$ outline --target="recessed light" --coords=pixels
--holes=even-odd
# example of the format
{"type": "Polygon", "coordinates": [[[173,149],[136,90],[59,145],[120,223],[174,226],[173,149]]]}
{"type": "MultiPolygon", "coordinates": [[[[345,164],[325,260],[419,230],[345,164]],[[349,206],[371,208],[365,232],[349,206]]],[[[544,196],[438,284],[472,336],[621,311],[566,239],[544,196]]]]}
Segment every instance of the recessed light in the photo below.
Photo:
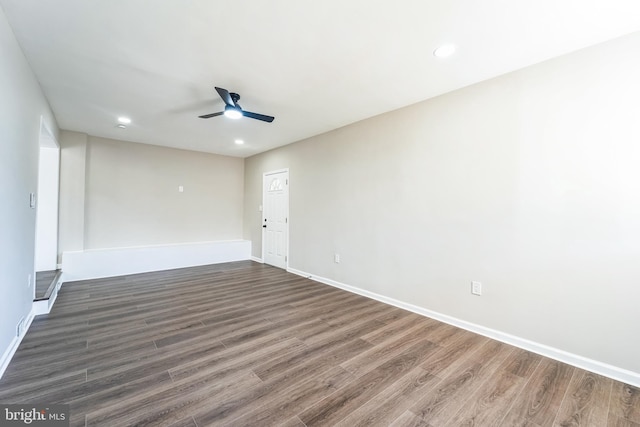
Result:
{"type": "Polygon", "coordinates": [[[236,143],[234,144],[240,145],[244,144],[244,141],[240,139],[236,139],[234,142],[236,143]]]}
{"type": "Polygon", "coordinates": [[[116,126],[116,127],[121,129],[125,129],[127,127],[123,124],[119,124],[117,125],[116,126]]]}
{"type": "Polygon", "coordinates": [[[456,46],[452,44],[445,44],[433,50],[433,55],[437,57],[442,58],[450,56],[454,54],[456,50],[456,46]]]}
{"type": "Polygon", "coordinates": [[[129,124],[131,123],[131,119],[127,117],[118,117],[118,122],[122,124],[129,124]]]}

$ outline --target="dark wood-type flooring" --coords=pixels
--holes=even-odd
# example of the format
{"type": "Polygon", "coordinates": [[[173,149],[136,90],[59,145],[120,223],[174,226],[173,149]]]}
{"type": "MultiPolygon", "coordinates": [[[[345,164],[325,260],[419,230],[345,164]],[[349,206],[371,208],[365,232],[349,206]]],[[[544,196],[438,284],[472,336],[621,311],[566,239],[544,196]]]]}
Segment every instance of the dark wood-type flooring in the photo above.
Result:
{"type": "Polygon", "coordinates": [[[52,312],[35,320],[0,383],[0,403],[69,403],[72,426],[216,426],[375,426],[553,426],[640,427],[640,389],[414,314],[260,264],[240,262],[64,284],[52,312]]]}

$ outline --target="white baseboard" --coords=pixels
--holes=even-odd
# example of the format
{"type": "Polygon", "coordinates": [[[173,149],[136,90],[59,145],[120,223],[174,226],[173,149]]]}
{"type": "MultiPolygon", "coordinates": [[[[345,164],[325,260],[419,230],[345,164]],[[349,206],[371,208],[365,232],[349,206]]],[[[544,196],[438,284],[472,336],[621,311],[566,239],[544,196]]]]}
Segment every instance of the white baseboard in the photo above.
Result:
{"type": "Polygon", "coordinates": [[[65,277],[65,281],[91,279],[179,268],[245,260],[249,260],[251,252],[251,241],[245,240],[235,240],[231,241],[202,242],[182,244],[136,247],[99,249],[82,251],[64,252],[62,258],[62,267],[65,277]]]}
{"type": "Polygon", "coordinates": [[[631,371],[578,355],[496,330],[469,322],[391,298],[309,273],[288,267],[287,271],[306,278],[360,295],[422,315],[487,337],[517,347],[530,351],[555,360],[640,388],[640,373],[631,371]]]}
{"type": "Polygon", "coordinates": [[[50,311],[51,307],[49,304],[49,300],[38,300],[33,302],[33,312],[35,316],[44,314],[48,314],[50,311]]]}
{"type": "Polygon", "coordinates": [[[24,328],[19,336],[14,337],[10,344],[0,359],[0,380],[9,365],[9,364],[25,335],[26,335],[35,316],[32,309],[27,316],[26,319],[24,328]]]}
{"type": "Polygon", "coordinates": [[[250,259],[255,262],[261,263],[265,263],[264,262],[262,258],[254,257],[256,256],[251,256],[250,259]]]}

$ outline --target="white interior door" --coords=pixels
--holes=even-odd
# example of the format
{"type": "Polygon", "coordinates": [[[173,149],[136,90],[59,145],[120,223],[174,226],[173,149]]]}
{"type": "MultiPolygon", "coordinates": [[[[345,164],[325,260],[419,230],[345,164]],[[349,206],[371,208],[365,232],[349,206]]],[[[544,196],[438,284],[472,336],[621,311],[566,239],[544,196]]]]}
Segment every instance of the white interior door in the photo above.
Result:
{"type": "Polygon", "coordinates": [[[287,268],[288,242],[288,220],[289,198],[289,178],[288,170],[265,173],[263,179],[263,220],[262,224],[263,230],[263,261],[268,264],[281,268],[287,268]]]}

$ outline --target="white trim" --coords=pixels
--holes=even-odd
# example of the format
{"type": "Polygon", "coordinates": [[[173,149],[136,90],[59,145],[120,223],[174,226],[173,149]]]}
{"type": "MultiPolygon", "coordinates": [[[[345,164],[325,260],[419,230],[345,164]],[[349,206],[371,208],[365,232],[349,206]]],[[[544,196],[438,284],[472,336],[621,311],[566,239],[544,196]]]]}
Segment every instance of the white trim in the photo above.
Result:
{"type": "Polygon", "coordinates": [[[20,336],[14,337],[6,350],[0,359],[0,379],[1,379],[15,353],[24,337],[27,333],[35,316],[32,309],[27,316],[25,323],[25,326],[20,336]]]}
{"type": "Polygon", "coordinates": [[[326,278],[314,275],[288,267],[287,271],[300,276],[354,293],[428,317],[490,338],[508,344],[530,351],[555,360],[637,387],[640,387],[640,373],[634,372],[575,354],[539,343],[466,321],[421,307],[417,306],[326,278]]]}
{"type": "Polygon", "coordinates": [[[281,168],[283,169],[279,169],[263,173],[263,176],[268,175],[277,174],[287,172],[287,173],[289,172],[289,168],[281,168]]]}
{"type": "Polygon", "coordinates": [[[251,255],[251,242],[247,240],[234,240],[230,241],[201,242],[182,244],[86,250],[82,251],[64,252],[62,266],[66,281],[90,279],[107,277],[204,265],[245,260],[249,260],[251,255]]]}
{"type": "Polygon", "coordinates": [[[263,264],[264,262],[262,258],[254,257],[256,256],[251,256],[250,259],[251,260],[255,262],[261,263],[263,264]]]}

